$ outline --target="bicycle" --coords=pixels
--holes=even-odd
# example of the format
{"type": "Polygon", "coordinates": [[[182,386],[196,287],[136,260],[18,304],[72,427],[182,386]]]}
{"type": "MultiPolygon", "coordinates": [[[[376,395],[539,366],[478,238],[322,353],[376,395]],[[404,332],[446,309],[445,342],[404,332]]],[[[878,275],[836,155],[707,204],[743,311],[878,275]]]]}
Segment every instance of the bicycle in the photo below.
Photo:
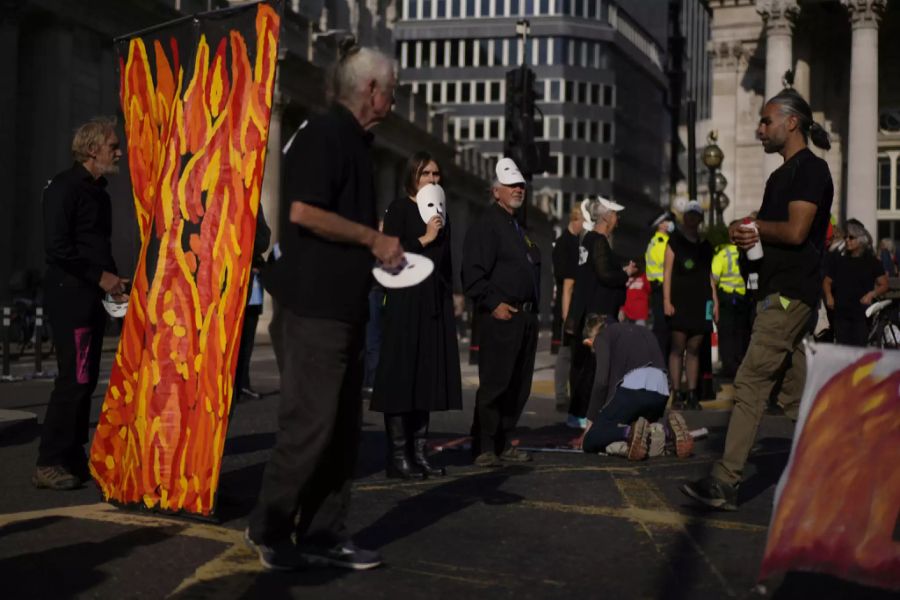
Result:
{"type": "Polygon", "coordinates": [[[900,303],[895,299],[888,298],[874,303],[866,310],[866,317],[872,320],[866,345],[880,348],[895,349],[900,348],[900,303]]]}

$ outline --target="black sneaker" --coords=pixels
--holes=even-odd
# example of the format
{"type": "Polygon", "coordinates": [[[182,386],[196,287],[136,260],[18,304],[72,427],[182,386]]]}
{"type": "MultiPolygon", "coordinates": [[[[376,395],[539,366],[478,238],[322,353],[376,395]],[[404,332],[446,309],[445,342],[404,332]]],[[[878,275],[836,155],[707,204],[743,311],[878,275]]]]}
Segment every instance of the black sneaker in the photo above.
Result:
{"type": "Polygon", "coordinates": [[[696,501],[706,506],[723,511],[737,511],[737,488],[714,477],[709,476],[698,481],[685,483],[680,488],[682,492],[696,501]]]}
{"type": "Polygon", "coordinates": [[[352,541],[348,540],[328,548],[317,546],[305,546],[301,545],[300,550],[304,559],[311,565],[330,566],[354,570],[367,570],[380,566],[383,561],[381,555],[377,552],[357,547],[352,541]]]}
{"type": "Polygon", "coordinates": [[[305,558],[291,541],[287,540],[273,545],[268,545],[257,543],[250,538],[248,527],[244,532],[243,538],[246,545],[252,550],[257,553],[262,566],[268,570],[277,570],[288,571],[300,569],[307,565],[305,558]]]}

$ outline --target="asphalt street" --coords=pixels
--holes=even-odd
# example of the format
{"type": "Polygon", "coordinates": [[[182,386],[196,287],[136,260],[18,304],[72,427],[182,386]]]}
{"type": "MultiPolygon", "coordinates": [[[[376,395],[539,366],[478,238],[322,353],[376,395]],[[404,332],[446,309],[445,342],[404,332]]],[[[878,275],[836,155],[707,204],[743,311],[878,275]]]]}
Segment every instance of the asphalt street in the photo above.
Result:
{"type": "MultiPolygon", "coordinates": [[[[686,416],[691,427],[707,427],[710,433],[690,459],[659,458],[633,464],[621,458],[547,451],[535,453],[535,461],[490,472],[475,468],[464,446],[477,390],[477,369],[464,363],[464,411],[434,415],[431,426],[436,462],[448,467],[449,476],[420,482],[399,482],[384,478],[384,438],[381,414],[366,412],[350,522],[358,544],[381,550],[387,565],[364,574],[325,569],[285,574],[265,572],[240,540],[275,436],[279,380],[271,347],[261,343],[254,354],[251,378],[263,398],[242,400],[236,407],[227,440],[215,521],[200,521],[116,508],[104,503],[93,485],[70,492],[37,491],[31,484],[41,422],[52,383],[45,378],[0,384],[0,409],[36,413],[37,421],[0,424],[0,463],[4,488],[0,498],[0,597],[9,598],[535,598],[708,599],[737,598],[879,598],[887,596],[822,576],[795,574],[764,582],[757,581],[776,481],[786,462],[793,425],[783,417],[765,417],[736,513],[710,513],[694,509],[677,489],[684,481],[702,476],[721,449],[728,416],[727,403],[714,403],[686,416]]],[[[575,437],[555,408],[552,390],[553,362],[547,337],[542,337],[532,396],[523,415],[519,437],[522,446],[548,447],[575,437]]],[[[94,424],[100,408],[105,380],[94,397],[94,424]]],[[[14,373],[29,375],[30,364],[14,364],[14,373]]],[[[104,372],[107,376],[113,353],[104,353],[104,372]]]]}

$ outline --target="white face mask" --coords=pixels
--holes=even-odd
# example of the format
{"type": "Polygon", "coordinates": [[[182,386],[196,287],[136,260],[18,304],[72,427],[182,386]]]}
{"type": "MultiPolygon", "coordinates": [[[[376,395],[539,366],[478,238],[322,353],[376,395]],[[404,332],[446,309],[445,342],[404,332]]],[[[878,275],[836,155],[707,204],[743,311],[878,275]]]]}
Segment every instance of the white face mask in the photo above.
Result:
{"type": "Polygon", "coordinates": [[[590,210],[589,211],[590,200],[584,200],[581,204],[581,210],[584,221],[584,228],[587,232],[594,228],[595,224],[591,217],[590,210]]]}
{"type": "Polygon", "coordinates": [[[426,224],[437,214],[441,219],[445,219],[445,195],[443,190],[439,184],[425,184],[418,192],[415,199],[419,210],[420,216],[426,224]]]}
{"type": "Polygon", "coordinates": [[[674,222],[668,221],[666,227],[666,231],[671,234],[675,231],[675,226],[674,222]]]}

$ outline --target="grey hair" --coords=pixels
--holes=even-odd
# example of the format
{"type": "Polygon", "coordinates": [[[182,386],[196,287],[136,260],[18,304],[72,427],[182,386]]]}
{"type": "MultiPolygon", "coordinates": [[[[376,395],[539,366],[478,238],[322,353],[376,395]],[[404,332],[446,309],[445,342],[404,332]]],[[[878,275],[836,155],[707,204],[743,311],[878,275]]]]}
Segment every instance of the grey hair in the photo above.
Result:
{"type": "Polygon", "coordinates": [[[895,251],[895,245],[892,239],[888,238],[883,238],[880,242],[881,249],[887,250],[892,253],[895,251]]]}
{"type": "Polygon", "coordinates": [[[396,78],[397,62],[378,50],[366,47],[353,46],[340,56],[337,63],[333,68],[332,84],[333,88],[332,92],[335,100],[352,106],[360,102],[366,93],[368,85],[374,80],[381,89],[385,88],[396,78]]]}
{"type": "Polygon", "coordinates": [[[116,117],[100,116],[92,119],[77,128],[74,134],[71,149],[74,160],[79,163],[83,163],[89,160],[95,151],[105,143],[108,137],[116,133],[117,121],[116,117]]]}
{"type": "Polygon", "coordinates": [[[813,120],[811,108],[805,99],[795,90],[791,88],[785,88],[766,103],[779,105],[782,115],[797,117],[799,124],[799,129],[805,141],[812,140],[813,144],[822,149],[829,150],[831,146],[830,137],[823,127],[813,120]]]}
{"type": "Polygon", "coordinates": [[[872,238],[871,236],[862,223],[854,219],[852,219],[847,222],[846,229],[846,235],[853,237],[856,239],[865,252],[872,252],[872,238]]]}

